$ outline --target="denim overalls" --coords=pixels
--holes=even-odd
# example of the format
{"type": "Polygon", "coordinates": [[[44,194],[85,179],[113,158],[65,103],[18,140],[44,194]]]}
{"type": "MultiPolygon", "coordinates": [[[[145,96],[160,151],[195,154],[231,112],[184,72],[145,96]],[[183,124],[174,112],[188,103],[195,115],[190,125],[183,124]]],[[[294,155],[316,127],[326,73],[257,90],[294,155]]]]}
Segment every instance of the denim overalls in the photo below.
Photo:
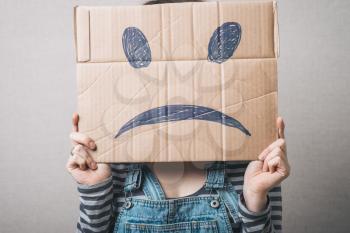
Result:
{"type": "Polygon", "coordinates": [[[231,233],[233,232],[229,217],[233,218],[234,224],[240,224],[240,219],[238,213],[238,195],[230,182],[225,182],[225,164],[221,162],[210,165],[207,169],[207,179],[205,184],[205,188],[210,191],[210,195],[185,197],[174,199],[166,199],[163,191],[159,182],[155,176],[146,165],[138,164],[131,164],[125,182],[124,190],[126,194],[131,194],[131,192],[141,188],[147,198],[126,197],[124,205],[116,220],[115,225],[114,232],[123,233],[147,233],[152,232],[161,233],[165,232],[198,233],[231,233]]]}

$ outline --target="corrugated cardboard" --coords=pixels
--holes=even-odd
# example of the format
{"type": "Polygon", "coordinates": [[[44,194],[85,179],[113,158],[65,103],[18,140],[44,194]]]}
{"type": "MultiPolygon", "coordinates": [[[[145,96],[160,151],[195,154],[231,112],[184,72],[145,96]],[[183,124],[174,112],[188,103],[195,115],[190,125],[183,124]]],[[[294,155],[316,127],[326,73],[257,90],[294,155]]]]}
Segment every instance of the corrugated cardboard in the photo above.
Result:
{"type": "MultiPolygon", "coordinates": [[[[118,6],[102,7],[80,6],[75,8],[75,25],[78,91],[78,112],[80,116],[79,130],[95,140],[98,149],[92,154],[97,162],[210,161],[249,160],[256,159],[259,153],[276,138],[275,120],[277,115],[277,78],[278,34],[276,5],[273,1],[238,2],[185,3],[144,6],[118,6]],[[238,121],[250,134],[237,127],[228,127],[222,117],[222,122],[205,120],[198,118],[191,119],[185,118],[175,121],[168,120],[157,123],[140,125],[136,121],[123,131],[123,126],[142,113],[163,106],[199,106],[213,109],[208,114],[218,111],[238,121]],[[226,61],[219,63],[208,60],[208,45],[215,30],[227,22],[239,23],[241,29],[240,42],[233,55],[226,61]],[[136,28],[142,32],[148,43],[152,58],[142,67],[136,68],[128,61],[123,46],[123,35],[128,27],[136,28]]],[[[164,119],[169,119],[173,116],[166,115],[164,119]]],[[[149,118],[146,123],[152,122],[149,118]]]]}

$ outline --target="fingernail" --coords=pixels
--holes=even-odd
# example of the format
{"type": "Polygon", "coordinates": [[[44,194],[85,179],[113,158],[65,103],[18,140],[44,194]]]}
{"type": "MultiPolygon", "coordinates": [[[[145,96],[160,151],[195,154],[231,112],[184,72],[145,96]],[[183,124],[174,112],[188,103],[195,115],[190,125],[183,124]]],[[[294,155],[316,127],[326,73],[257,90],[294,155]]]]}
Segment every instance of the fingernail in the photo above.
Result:
{"type": "Polygon", "coordinates": [[[92,164],[93,169],[96,169],[97,167],[97,165],[94,161],[92,164]]]}
{"type": "Polygon", "coordinates": [[[95,144],[95,143],[91,141],[90,143],[89,141],[89,147],[92,149],[94,149],[96,145],[95,144]]]}

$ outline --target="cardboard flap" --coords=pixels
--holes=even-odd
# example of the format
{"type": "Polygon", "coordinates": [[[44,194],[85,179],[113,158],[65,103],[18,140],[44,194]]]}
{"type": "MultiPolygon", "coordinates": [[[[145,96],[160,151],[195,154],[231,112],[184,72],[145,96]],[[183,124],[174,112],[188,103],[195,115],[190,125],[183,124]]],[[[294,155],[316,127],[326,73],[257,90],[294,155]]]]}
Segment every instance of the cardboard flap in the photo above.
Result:
{"type": "Polygon", "coordinates": [[[85,62],[90,61],[90,13],[88,9],[81,7],[75,7],[75,32],[76,54],[76,60],[79,62],[85,62]]]}
{"type": "Polygon", "coordinates": [[[280,51],[279,34],[278,16],[278,6],[277,2],[274,1],[273,4],[274,22],[274,42],[275,52],[275,56],[277,59],[280,55],[280,51]]]}
{"type": "Polygon", "coordinates": [[[213,33],[218,27],[226,22],[237,22],[242,27],[241,42],[233,58],[275,58],[278,54],[278,33],[276,7],[276,3],[272,1],[262,1],[258,2],[219,2],[164,4],[159,5],[137,6],[89,7],[85,6],[76,8],[76,22],[78,26],[76,31],[77,41],[77,61],[82,62],[115,62],[128,61],[123,50],[122,39],[124,30],[129,27],[135,27],[141,30],[148,42],[152,53],[152,61],[185,60],[206,60],[208,56],[208,44],[213,33]]]}

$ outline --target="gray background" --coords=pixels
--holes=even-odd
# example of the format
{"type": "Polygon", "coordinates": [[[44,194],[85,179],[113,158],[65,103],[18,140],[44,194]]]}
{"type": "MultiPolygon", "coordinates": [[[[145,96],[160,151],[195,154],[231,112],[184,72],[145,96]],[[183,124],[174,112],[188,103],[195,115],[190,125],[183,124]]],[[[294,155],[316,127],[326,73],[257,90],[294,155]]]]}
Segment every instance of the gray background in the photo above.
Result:
{"type": "MultiPolygon", "coordinates": [[[[75,184],[65,170],[64,166],[69,153],[70,145],[68,135],[70,131],[71,114],[76,108],[75,85],[75,74],[72,26],[72,6],[79,4],[108,3],[138,3],[142,1],[117,1],[17,0],[0,0],[0,138],[0,233],[14,232],[73,232],[78,215],[78,199],[75,184]]],[[[286,119],[289,158],[293,169],[292,174],[283,185],[283,218],[284,232],[349,232],[350,222],[347,214],[350,208],[350,154],[349,126],[350,104],[350,45],[350,0],[284,0],[279,3],[280,34],[281,40],[281,56],[279,62],[279,112],[286,119]]]]}

